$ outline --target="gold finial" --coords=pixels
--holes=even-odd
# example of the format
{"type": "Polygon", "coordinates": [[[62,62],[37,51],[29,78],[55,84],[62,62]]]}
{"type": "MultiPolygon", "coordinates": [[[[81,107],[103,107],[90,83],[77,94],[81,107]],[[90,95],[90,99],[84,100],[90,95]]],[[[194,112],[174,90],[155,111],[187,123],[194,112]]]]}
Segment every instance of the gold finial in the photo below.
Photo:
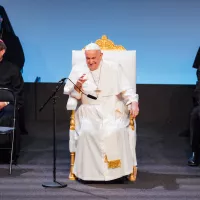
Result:
{"type": "Polygon", "coordinates": [[[121,45],[115,45],[113,41],[109,39],[108,38],[106,35],[104,35],[100,38],[102,39],[95,40],[97,41],[95,43],[99,45],[102,51],[103,50],[127,50],[121,45]]]}

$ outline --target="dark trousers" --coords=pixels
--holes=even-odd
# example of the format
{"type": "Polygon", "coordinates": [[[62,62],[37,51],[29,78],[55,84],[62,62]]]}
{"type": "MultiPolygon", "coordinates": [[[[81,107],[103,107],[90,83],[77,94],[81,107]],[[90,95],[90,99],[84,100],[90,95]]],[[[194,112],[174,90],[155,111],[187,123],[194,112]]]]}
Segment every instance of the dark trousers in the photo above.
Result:
{"type": "MultiPolygon", "coordinates": [[[[14,109],[13,105],[9,104],[1,110],[0,111],[0,126],[11,126],[12,128],[13,124],[13,113],[14,109]]],[[[15,134],[14,151],[14,159],[15,159],[19,156],[20,148],[20,132],[18,122],[18,113],[16,110],[16,121],[15,125],[16,129],[15,130],[15,134]]],[[[1,135],[0,135],[0,137],[5,137],[1,135]]]]}
{"type": "Polygon", "coordinates": [[[200,106],[195,106],[197,107],[194,107],[191,113],[190,124],[191,138],[192,136],[191,140],[192,150],[193,152],[197,152],[199,151],[200,137],[200,106]]]}

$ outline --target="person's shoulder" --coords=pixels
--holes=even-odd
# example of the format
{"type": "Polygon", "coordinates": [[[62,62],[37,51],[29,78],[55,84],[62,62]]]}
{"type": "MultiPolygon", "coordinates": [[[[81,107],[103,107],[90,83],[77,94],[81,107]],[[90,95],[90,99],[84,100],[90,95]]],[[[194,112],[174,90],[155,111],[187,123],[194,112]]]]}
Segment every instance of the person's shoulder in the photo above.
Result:
{"type": "Polygon", "coordinates": [[[5,60],[3,60],[4,65],[10,70],[12,70],[14,72],[20,72],[20,71],[17,65],[16,65],[9,61],[5,60]]]}
{"type": "Polygon", "coordinates": [[[104,58],[103,63],[111,66],[118,66],[119,64],[119,63],[112,60],[105,59],[104,58]]]}
{"type": "Polygon", "coordinates": [[[103,60],[103,63],[112,70],[118,71],[117,70],[119,69],[120,65],[119,63],[111,60],[103,60]]]}

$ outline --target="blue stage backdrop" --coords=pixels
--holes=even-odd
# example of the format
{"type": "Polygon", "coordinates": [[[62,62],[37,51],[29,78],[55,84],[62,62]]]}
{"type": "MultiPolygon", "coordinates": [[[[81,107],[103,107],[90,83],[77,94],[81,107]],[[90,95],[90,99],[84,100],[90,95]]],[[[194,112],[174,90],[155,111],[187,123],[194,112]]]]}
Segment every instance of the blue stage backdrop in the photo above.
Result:
{"type": "Polygon", "coordinates": [[[86,44],[99,38],[105,34],[117,44],[121,44],[129,50],[137,50],[137,83],[142,84],[195,84],[196,80],[196,71],[192,67],[193,61],[200,44],[200,0],[100,0],[14,0],[1,0],[0,3],[5,8],[14,29],[21,41],[25,52],[26,60],[23,75],[26,82],[33,82],[37,76],[40,76],[42,82],[56,82],[62,78],[68,76],[71,68],[71,51],[83,48],[86,44]]]}

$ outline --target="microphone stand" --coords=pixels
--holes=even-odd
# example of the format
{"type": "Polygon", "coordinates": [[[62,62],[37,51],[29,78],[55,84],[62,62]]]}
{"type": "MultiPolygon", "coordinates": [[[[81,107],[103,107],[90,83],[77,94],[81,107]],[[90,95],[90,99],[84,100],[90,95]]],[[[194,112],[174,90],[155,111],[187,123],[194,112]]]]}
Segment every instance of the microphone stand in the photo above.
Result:
{"type": "Polygon", "coordinates": [[[56,88],[55,90],[47,100],[41,107],[39,110],[40,113],[52,98],[53,102],[53,181],[51,182],[42,184],[43,187],[48,188],[63,188],[67,186],[67,184],[65,184],[57,182],[56,177],[56,108],[55,110],[56,104],[56,99],[59,97],[57,96],[56,95],[58,91],[59,91],[65,80],[61,79],[63,80],[59,81],[60,84],[56,86],[56,88]]]}

